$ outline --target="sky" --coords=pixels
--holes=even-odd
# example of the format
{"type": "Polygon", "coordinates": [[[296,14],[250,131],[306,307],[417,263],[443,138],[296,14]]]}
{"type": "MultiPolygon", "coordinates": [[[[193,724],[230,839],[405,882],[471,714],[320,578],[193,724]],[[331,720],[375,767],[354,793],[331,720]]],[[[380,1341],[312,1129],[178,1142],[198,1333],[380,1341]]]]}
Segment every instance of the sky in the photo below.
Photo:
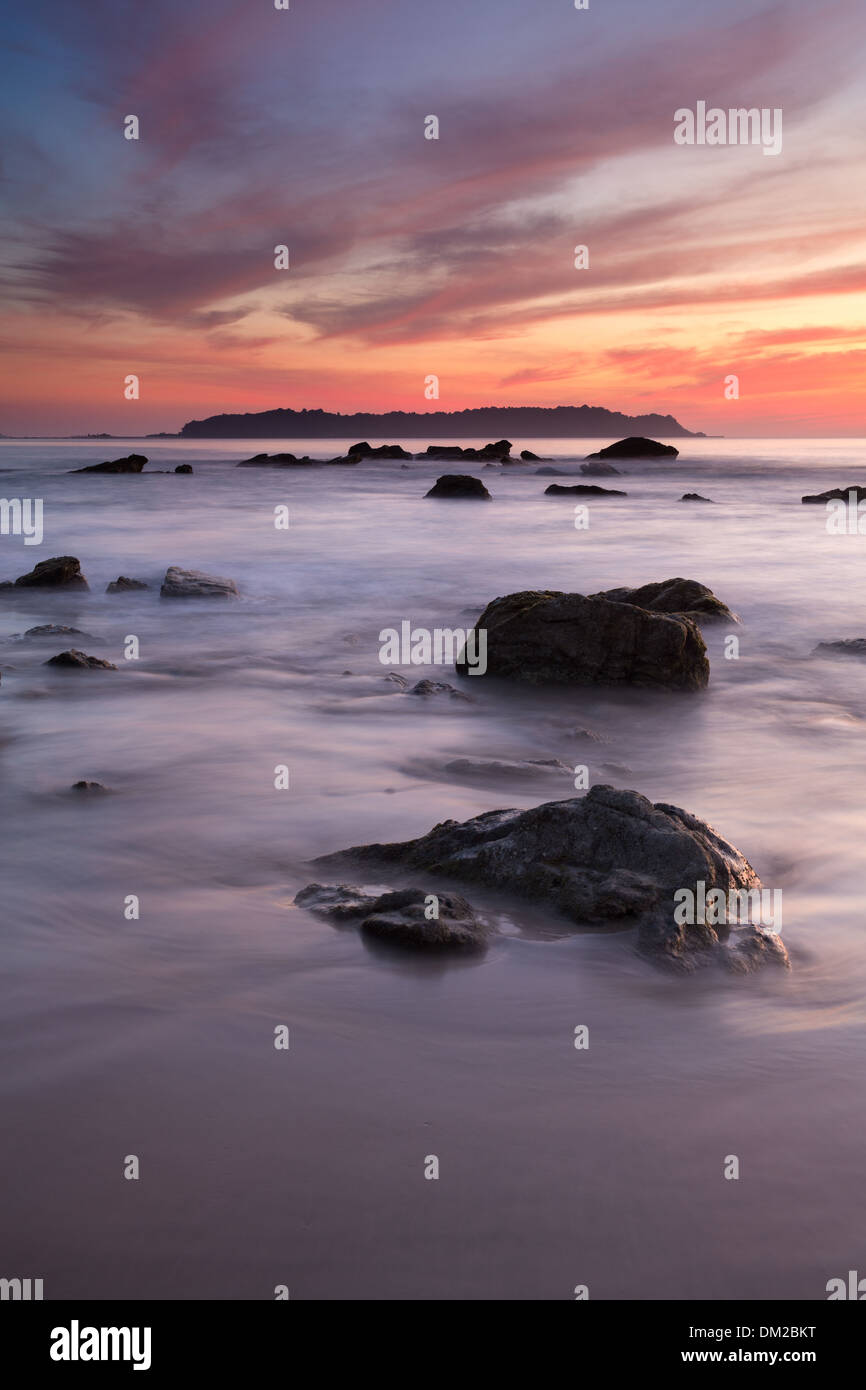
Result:
{"type": "Polygon", "coordinates": [[[343,411],[457,409],[488,404],[599,405],[629,413],[670,412],[689,428],[729,436],[866,436],[866,6],[862,0],[669,0],[591,0],[584,11],[567,0],[293,0],[285,11],[264,0],[9,0],[0,83],[0,434],[176,431],[193,417],[291,406],[343,411]],[[757,144],[676,144],[675,112],[698,105],[782,110],[782,151],[770,156],[757,144]],[[127,115],[139,118],[139,140],[123,137],[127,115]],[[289,247],[289,269],[274,268],[277,245],[289,247]],[[139,377],[139,399],[124,399],[127,376],[139,377]],[[588,246],[589,268],[575,269],[575,246],[588,246]],[[438,117],[439,139],[424,138],[428,116],[438,117]],[[438,378],[439,399],[424,396],[428,377],[438,378]]]}

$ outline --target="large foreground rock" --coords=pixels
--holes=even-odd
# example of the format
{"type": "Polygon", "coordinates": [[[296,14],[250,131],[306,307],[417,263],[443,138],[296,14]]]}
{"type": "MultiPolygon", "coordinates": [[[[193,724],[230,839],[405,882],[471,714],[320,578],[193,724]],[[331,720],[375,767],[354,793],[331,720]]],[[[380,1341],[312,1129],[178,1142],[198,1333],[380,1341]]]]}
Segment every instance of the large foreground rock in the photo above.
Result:
{"type": "Polygon", "coordinates": [[[651,457],[678,457],[678,448],[642,437],[628,437],[587,456],[588,460],[653,458],[651,457]]]}
{"type": "Polygon", "coordinates": [[[619,588],[598,593],[592,597],[633,605],[651,611],[689,617],[698,622],[714,619],[737,622],[737,616],[705,586],[696,581],[677,578],[650,583],[637,588],[619,588]]]}
{"type": "Polygon", "coordinates": [[[60,588],[76,590],[89,590],[88,582],[81,572],[79,559],[71,556],[60,556],[41,561],[28,573],[17,578],[13,583],[3,583],[0,587],[7,590],[16,587],[60,588]]]}
{"type": "Polygon", "coordinates": [[[297,905],[346,924],[357,925],[364,935],[386,941],[394,945],[426,949],[479,950],[485,947],[490,930],[462,895],[454,893],[438,893],[434,895],[436,916],[429,915],[434,909],[430,894],[419,888],[402,889],[377,895],[351,885],[326,886],[314,883],[299,891],[294,900],[297,905]]]}
{"type": "Polygon", "coordinates": [[[447,474],[439,477],[433,487],[425,494],[425,498],[491,500],[491,495],[481,480],[470,475],[454,474],[447,474]]]}
{"type": "MultiPolygon", "coordinates": [[[[625,684],[673,690],[698,690],[708,685],[709,667],[705,644],[696,623],[691,618],[648,610],[603,597],[548,591],[524,591],[493,600],[475,624],[487,633],[487,675],[514,678],[537,684],[558,683],[617,685],[625,684]]],[[[461,654],[456,667],[461,675],[468,671],[461,654]]]]}
{"type": "Polygon", "coordinates": [[[656,960],[686,968],[715,957],[739,972],[749,970],[766,960],[787,965],[787,954],[778,936],[751,926],[713,926],[706,920],[683,925],[675,922],[676,893],[687,888],[700,900],[699,884],[724,891],[761,889],[760,880],[744,856],[710,826],[680,808],[662,803],[654,804],[637,792],[598,785],[581,798],[546,803],[526,811],[512,809],[491,811],[465,822],[445,821],[417,839],[396,843],[359,846],[317,859],[314,863],[330,867],[348,860],[362,864],[388,864],[478,884],[551,908],[579,927],[599,929],[636,928],[638,949],[656,960]]]}
{"type": "Polygon", "coordinates": [[[172,566],[167,569],[160,591],[161,597],[180,598],[238,598],[239,594],[235,581],[208,575],[202,572],[172,566]]]}
{"type": "Polygon", "coordinates": [[[148,460],[146,456],[132,454],[122,458],[70,471],[76,473],[131,474],[141,472],[148,460]]]}

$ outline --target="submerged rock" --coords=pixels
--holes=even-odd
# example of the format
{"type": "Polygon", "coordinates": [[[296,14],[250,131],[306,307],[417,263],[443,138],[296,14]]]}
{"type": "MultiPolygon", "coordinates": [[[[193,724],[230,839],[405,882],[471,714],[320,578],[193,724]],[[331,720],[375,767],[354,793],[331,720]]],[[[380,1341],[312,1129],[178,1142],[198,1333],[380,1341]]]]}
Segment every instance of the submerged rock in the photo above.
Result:
{"type": "Polygon", "coordinates": [[[642,437],[628,437],[587,456],[587,460],[604,459],[618,459],[664,457],[677,457],[679,451],[675,447],[642,437]]]}
{"type": "Polygon", "coordinates": [[[176,474],[193,474],[193,469],[191,465],[187,464],[182,464],[175,467],[174,472],[176,474]]]}
{"type": "Polygon", "coordinates": [[[92,473],[125,474],[140,473],[148,461],[146,456],[132,454],[122,458],[69,471],[73,473],[92,473]]]}
{"type": "Polygon", "coordinates": [[[294,900],[296,905],[341,922],[357,925],[363,934],[400,946],[427,949],[480,950],[486,945],[491,929],[477,915],[465,898],[455,893],[429,894],[418,888],[401,889],[376,895],[351,885],[326,886],[314,883],[299,891],[294,900]],[[435,910],[438,916],[427,916],[435,910]]]}
{"type": "Polygon", "coordinates": [[[471,702],[471,697],[448,683],[423,678],[407,691],[406,694],[424,697],[441,694],[465,702],[471,702]]]}
{"type": "Polygon", "coordinates": [[[325,466],[320,462],[306,456],[299,458],[290,453],[280,453],[272,455],[262,453],[239,462],[236,467],[271,467],[314,466],[325,466]]]}
{"type": "Polygon", "coordinates": [[[56,624],[43,624],[27,630],[23,634],[25,638],[39,638],[72,635],[82,635],[86,637],[91,635],[74,627],[56,624]]]}
{"type": "Polygon", "coordinates": [[[71,790],[78,793],[92,794],[107,793],[108,789],[101,783],[94,781],[81,780],[72,785],[71,790]]]}
{"type": "Polygon", "coordinates": [[[54,656],[43,664],[47,665],[73,669],[94,669],[117,670],[117,666],[110,662],[87,654],[76,649],[69,649],[54,656]]]}
{"type": "Polygon", "coordinates": [[[712,499],[708,499],[697,493],[685,493],[679,500],[682,502],[692,501],[712,504],[712,499]]]}
{"type": "Polygon", "coordinates": [[[591,597],[632,605],[651,611],[692,618],[698,622],[715,619],[736,623],[738,619],[734,613],[705,586],[696,581],[679,578],[650,583],[637,588],[620,588],[601,592],[591,597]]]}
{"type": "Polygon", "coordinates": [[[1,587],[8,590],[14,587],[62,588],[85,590],[89,589],[88,582],[81,572],[79,559],[71,556],[51,557],[38,563],[33,570],[15,580],[14,584],[4,583],[1,587]]]}
{"type": "Polygon", "coordinates": [[[831,500],[839,500],[847,502],[851,499],[857,504],[866,499],[866,486],[851,485],[846,488],[835,488],[816,495],[804,495],[801,500],[803,504],[818,504],[825,503],[831,500]],[[849,494],[854,494],[853,500],[849,494]]]}
{"type": "MultiPolygon", "coordinates": [[[[708,685],[709,663],[700,630],[691,618],[649,610],[602,596],[587,596],[551,591],[524,591],[496,599],[487,606],[474,627],[487,633],[487,676],[515,678],[537,684],[560,683],[616,685],[624,684],[673,690],[698,690],[708,685]]],[[[456,669],[462,675],[468,671],[461,653],[456,669]]],[[[480,637],[474,650],[480,650],[480,637]]]]}
{"type": "Polygon", "coordinates": [[[425,498],[435,498],[450,499],[465,498],[477,500],[492,500],[491,495],[481,480],[470,475],[448,474],[439,477],[433,487],[425,494],[425,498]]]}
{"type": "Polygon", "coordinates": [[[106,593],[113,593],[142,590],[146,590],[150,587],[146,582],[134,579],[124,576],[119,576],[118,579],[109,583],[106,588],[106,593]]]}
{"type": "Polygon", "coordinates": [[[866,656],[866,638],[855,638],[819,643],[814,650],[814,655],[848,655],[860,657],[866,656]]]}
{"type": "Polygon", "coordinates": [[[748,970],[766,960],[787,965],[787,954],[778,936],[749,926],[711,925],[704,908],[704,920],[683,924],[675,921],[676,894],[689,889],[701,903],[700,885],[724,891],[761,890],[760,879],[743,855],[707,824],[676,806],[652,802],[635,791],[596,785],[584,797],[546,803],[525,811],[514,809],[490,811],[465,822],[446,820],[419,838],[398,843],[363,845],[318,858],[314,863],[329,867],[349,860],[364,864],[388,864],[471,882],[551,908],[578,927],[597,929],[636,928],[638,949],[659,962],[685,968],[715,958],[737,970],[748,970]]]}
{"type": "Polygon", "coordinates": [[[162,597],[181,598],[238,598],[239,594],[235,581],[208,575],[202,572],[183,569],[177,566],[170,566],[167,570],[160,592],[162,597]]]}
{"type": "Polygon", "coordinates": [[[583,484],[569,485],[551,484],[545,490],[545,495],[596,496],[626,497],[628,495],[625,491],[605,488],[598,485],[583,484]]]}
{"type": "Polygon", "coordinates": [[[610,464],[600,460],[595,462],[588,462],[581,465],[580,471],[583,475],[592,476],[620,476],[620,471],[610,464]]]}

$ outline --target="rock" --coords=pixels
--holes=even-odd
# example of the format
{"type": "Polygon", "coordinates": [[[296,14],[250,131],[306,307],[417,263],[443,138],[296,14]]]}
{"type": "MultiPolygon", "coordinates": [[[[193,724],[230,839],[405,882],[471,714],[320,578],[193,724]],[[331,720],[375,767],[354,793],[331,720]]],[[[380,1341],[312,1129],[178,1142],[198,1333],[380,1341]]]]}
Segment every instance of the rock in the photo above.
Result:
{"type": "Polygon", "coordinates": [[[587,460],[608,459],[633,459],[659,457],[677,457],[679,452],[674,446],[661,444],[655,441],[642,437],[628,437],[587,456],[587,460]]]}
{"type": "Polygon", "coordinates": [[[82,635],[86,637],[90,635],[74,627],[55,624],[44,624],[25,630],[24,638],[36,638],[72,635],[82,635]]]}
{"type": "Polygon", "coordinates": [[[142,590],[146,590],[150,587],[146,582],[134,579],[124,576],[119,576],[117,580],[110,582],[107,586],[106,593],[113,593],[142,590]]]}
{"type": "Polygon", "coordinates": [[[600,496],[608,496],[625,497],[629,494],[623,491],[605,488],[598,485],[581,484],[569,485],[551,484],[545,490],[545,495],[600,496]]]}
{"type": "MultiPolygon", "coordinates": [[[[708,685],[709,667],[705,646],[696,622],[688,618],[648,610],[603,597],[548,591],[524,591],[496,599],[487,606],[475,626],[487,632],[487,676],[515,678],[533,683],[624,684],[673,690],[698,690],[708,685]]],[[[456,668],[461,675],[468,671],[461,655],[456,668]]]]}
{"type": "Polygon", "coordinates": [[[260,454],[238,463],[236,467],[286,467],[299,466],[308,467],[324,465],[308,456],[298,458],[290,453],[280,453],[275,455],[260,454]]]}
{"type": "Polygon", "coordinates": [[[454,893],[437,893],[438,917],[427,919],[430,895],[420,888],[401,889],[378,895],[364,893],[362,889],[350,885],[326,886],[314,883],[301,890],[295,897],[295,904],[339,921],[358,925],[362,934],[386,941],[393,945],[427,949],[479,950],[485,947],[490,930],[462,895],[454,893]]]}
{"type": "Polygon", "coordinates": [[[75,470],[69,470],[74,473],[136,474],[141,472],[148,460],[146,456],[131,454],[126,457],[75,470]]]}
{"type": "Polygon", "coordinates": [[[589,476],[620,476],[620,471],[610,464],[603,461],[596,461],[598,462],[583,463],[580,468],[581,475],[589,476]]]}
{"type": "Polygon", "coordinates": [[[413,458],[412,454],[397,444],[383,445],[373,448],[365,441],[349,447],[348,457],[356,456],[360,458],[373,458],[406,460],[413,458]]]}
{"type": "Polygon", "coordinates": [[[481,480],[470,475],[454,474],[447,474],[439,477],[434,486],[425,494],[425,498],[492,500],[491,495],[481,480]]]}
{"type": "Polygon", "coordinates": [[[837,655],[866,656],[866,638],[856,638],[854,639],[844,639],[836,641],[819,643],[812,655],[837,655]]]}
{"type": "Polygon", "coordinates": [[[457,689],[448,683],[424,679],[419,681],[405,693],[412,695],[427,697],[438,694],[446,694],[455,699],[466,702],[472,702],[471,697],[457,689]]]}
{"type": "Polygon", "coordinates": [[[48,665],[74,669],[94,669],[117,670],[118,668],[112,663],[96,657],[90,656],[85,653],[75,649],[69,649],[54,656],[43,664],[48,665]]]}
{"type": "Polygon", "coordinates": [[[174,472],[176,474],[193,474],[193,469],[191,465],[187,464],[182,464],[175,467],[174,472]]]}
{"type": "Polygon", "coordinates": [[[718,619],[734,623],[738,622],[737,616],[705,586],[696,581],[674,578],[665,581],[650,583],[638,588],[620,588],[602,592],[591,596],[613,602],[629,604],[654,612],[671,614],[701,622],[710,619],[718,619]]]}
{"type": "Polygon", "coordinates": [[[237,586],[234,580],[211,576],[198,571],[183,569],[177,566],[170,566],[167,570],[160,592],[162,597],[179,598],[239,598],[237,586]]]}
{"type": "Polygon", "coordinates": [[[866,486],[851,485],[846,488],[838,488],[814,495],[804,495],[801,500],[803,504],[818,504],[825,503],[831,500],[854,501],[855,505],[866,499],[866,486]],[[852,499],[850,494],[854,494],[852,499]]]}
{"type": "Polygon", "coordinates": [[[106,793],[108,790],[103,784],[93,781],[81,780],[72,785],[71,790],[76,792],[90,794],[106,793]]]}
{"type": "Polygon", "coordinates": [[[539,456],[538,456],[531,451],[525,449],[521,451],[520,456],[521,460],[526,461],[541,461],[539,456]]]}
{"type": "Polygon", "coordinates": [[[430,445],[424,454],[415,455],[415,457],[428,460],[439,459],[447,460],[515,462],[510,457],[512,446],[507,439],[485,445],[480,449],[469,447],[438,445],[430,445]]]}
{"type": "Polygon", "coordinates": [[[62,556],[52,558],[39,562],[32,571],[15,580],[14,587],[43,587],[88,590],[89,586],[86,579],[80,571],[80,562],[76,557],[62,556]]]}
{"type": "Polygon", "coordinates": [[[676,806],[652,802],[635,791],[596,785],[583,797],[545,803],[529,810],[493,810],[462,823],[448,819],[421,837],[400,843],[357,846],[313,861],[327,867],[350,860],[362,864],[388,864],[480,884],[553,909],[578,927],[600,929],[637,928],[637,948],[658,962],[686,969],[714,958],[737,969],[750,969],[766,960],[787,965],[787,954],[777,936],[745,926],[712,925],[705,919],[686,926],[674,921],[675,895],[687,888],[701,902],[699,884],[724,891],[761,889],[760,879],[743,855],[705,823],[676,806]]]}
{"type": "Polygon", "coordinates": [[[571,472],[551,466],[546,466],[535,470],[535,476],[577,476],[573,471],[571,472]]]}

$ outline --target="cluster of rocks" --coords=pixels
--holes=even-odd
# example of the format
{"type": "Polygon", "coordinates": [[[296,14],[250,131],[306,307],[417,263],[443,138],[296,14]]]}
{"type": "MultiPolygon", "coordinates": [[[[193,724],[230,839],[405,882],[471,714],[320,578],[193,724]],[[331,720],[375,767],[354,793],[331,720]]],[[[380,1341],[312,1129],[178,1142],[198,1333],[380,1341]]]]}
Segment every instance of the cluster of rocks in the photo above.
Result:
{"type": "MultiPolygon", "coordinates": [[[[19,588],[46,588],[64,590],[89,590],[88,581],[81,571],[80,562],[75,556],[60,556],[39,562],[32,571],[11,582],[0,583],[0,590],[8,591],[19,588]]],[[[209,575],[199,571],[170,566],[167,570],[160,591],[161,597],[176,598],[205,597],[210,598],[235,598],[239,596],[237,585],[234,580],[209,575]]],[[[107,585],[106,592],[114,594],[149,589],[146,581],[120,576],[107,585]]]]}
{"type": "Polygon", "coordinates": [[[853,500],[857,505],[866,498],[866,486],[853,484],[846,488],[834,488],[818,494],[802,496],[801,500],[803,504],[823,504],[832,500],[838,500],[846,502],[853,500]]]}
{"type": "MultiPolygon", "coordinates": [[[[496,893],[547,905],[576,927],[593,930],[635,930],[638,950],[661,964],[687,969],[716,960],[743,974],[766,962],[787,966],[789,958],[778,936],[744,919],[748,912],[717,926],[704,910],[704,920],[676,920],[674,896],[686,886],[703,883],[706,893],[718,888],[724,895],[761,892],[761,880],[743,855],[706,823],[676,806],[652,802],[635,791],[596,785],[583,797],[545,803],[528,810],[493,810],[464,822],[444,821],[419,838],[397,843],[360,845],[315,859],[316,867],[389,866],[405,872],[478,884],[496,893]]],[[[465,898],[446,898],[428,884],[374,897],[347,885],[311,884],[297,895],[295,902],[338,919],[359,922],[363,929],[404,945],[486,945],[491,932],[465,898]],[[426,920],[431,897],[439,900],[439,922],[426,920]]]]}
{"type": "MultiPolygon", "coordinates": [[[[69,471],[76,474],[87,473],[116,474],[140,474],[148,460],[146,456],[135,454],[131,454],[122,458],[69,471]]],[[[193,467],[188,464],[180,464],[172,470],[152,470],[150,474],[193,474],[193,467]]]]}

